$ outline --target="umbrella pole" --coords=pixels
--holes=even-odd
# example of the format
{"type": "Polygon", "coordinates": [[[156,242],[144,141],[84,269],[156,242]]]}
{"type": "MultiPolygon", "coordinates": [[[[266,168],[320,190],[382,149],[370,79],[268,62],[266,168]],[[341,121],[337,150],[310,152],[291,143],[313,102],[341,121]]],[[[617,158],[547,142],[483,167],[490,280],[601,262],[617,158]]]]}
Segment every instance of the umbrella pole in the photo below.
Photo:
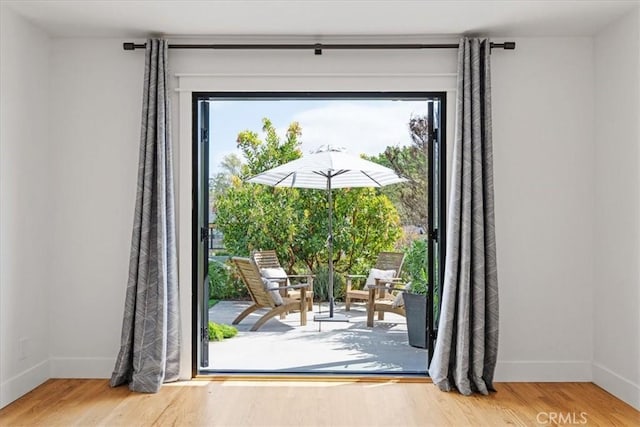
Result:
{"type": "Polygon", "coordinates": [[[334,285],[333,262],[333,227],[332,223],[333,211],[333,203],[331,181],[331,170],[327,175],[328,207],[329,218],[328,219],[328,237],[327,241],[328,255],[328,285],[329,307],[329,316],[315,316],[313,321],[321,322],[325,321],[330,322],[349,322],[349,320],[346,316],[340,315],[334,316],[334,307],[335,303],[334,296],[334,285]]]}
{"type": "Polygon", "coordinates": [[[329,173],[327,183],[329,212],[328,225],[329,236],[328,237],[328,271],[329,275],[328,280],[329,304],[329,317],[333,319],[334,311],[334,295],[333,258],[333,243],[332,220],[333,201],[332,197],[331,180],[331,173],[329,173]]]}

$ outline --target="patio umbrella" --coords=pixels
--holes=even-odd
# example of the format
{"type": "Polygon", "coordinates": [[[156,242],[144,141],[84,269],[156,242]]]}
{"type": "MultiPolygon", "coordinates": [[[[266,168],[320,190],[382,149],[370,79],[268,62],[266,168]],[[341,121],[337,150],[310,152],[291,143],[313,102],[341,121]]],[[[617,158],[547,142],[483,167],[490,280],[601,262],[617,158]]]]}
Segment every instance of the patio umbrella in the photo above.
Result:
{"type": "MultiPolygon", "coordinates": [[[[332,189],[341,188],[364,187],[380,187],[406,181],[392,170],[376,163],[349,154],[340,148],[325,146],[308,155],[266,171],[250,178],[246,181],[272,186],[281,187],[319,189],[326,189],[328,198],[328,259],[329,281],[328,291],[329,295],[329,318],[325,320],[334,320],[333,269],[333,243],[332,214],[333,208],[332,189]]],[[[324,320],[316,317],[316,320],[324,320]]]]}

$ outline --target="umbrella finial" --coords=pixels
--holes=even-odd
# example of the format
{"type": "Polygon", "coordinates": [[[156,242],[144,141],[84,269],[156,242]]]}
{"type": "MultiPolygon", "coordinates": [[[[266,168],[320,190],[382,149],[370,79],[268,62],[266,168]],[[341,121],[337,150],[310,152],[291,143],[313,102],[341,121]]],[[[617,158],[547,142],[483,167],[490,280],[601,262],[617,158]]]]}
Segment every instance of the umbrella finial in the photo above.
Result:
{"type": "Polygon", "coordinates": [[[319,146],[316,150],[311,152],[311,154],[313,154],[323,152],[346,152],[346,151],[345,147],[338,147],[328,144],[327,145],[323,145],[319,146]]]}

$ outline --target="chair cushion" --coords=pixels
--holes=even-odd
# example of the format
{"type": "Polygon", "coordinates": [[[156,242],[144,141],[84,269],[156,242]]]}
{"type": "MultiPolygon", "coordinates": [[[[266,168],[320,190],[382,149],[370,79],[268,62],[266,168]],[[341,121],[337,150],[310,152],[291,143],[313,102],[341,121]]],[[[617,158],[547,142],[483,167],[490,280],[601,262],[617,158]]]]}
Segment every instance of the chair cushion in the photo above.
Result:
{"type": "Polygon", "coordinates": [[[372,268],[369,273],[367,280],[366,279],[365,285],[376,285],[376,279],[394,279],[396,272],[395,270],[383,270],[372,268]]]}
{"type": "Polygon", "coordinates": [[[263,277],[262,279],[265,289],[270,293],[273,300],[276,306],[279,306],[283,304],[283,300],[279,290],[279,283],[268,279],[263,277]]]}
{"type": "Polygon", "coordinates": [[[263,277],[269,279],[287,279],[285,285],[290,287],[290,282],[285,271],[281,266],[277,268],[260,268],[260,272],[263,277]]]}

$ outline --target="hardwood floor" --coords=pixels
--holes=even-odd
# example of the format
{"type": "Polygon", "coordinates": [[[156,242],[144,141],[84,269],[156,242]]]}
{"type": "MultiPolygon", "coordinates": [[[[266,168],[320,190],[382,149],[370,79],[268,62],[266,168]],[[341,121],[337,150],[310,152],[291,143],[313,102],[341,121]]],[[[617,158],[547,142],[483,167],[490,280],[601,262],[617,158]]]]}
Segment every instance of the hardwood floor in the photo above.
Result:
{"type": "Polygon", "coordinates": [[[158,394],[134,394],[125,387],[110,388],[106,380],[56,379],[47,382],[0,411],[0,426],[145,426],[149,425],[184,426],[408,426],[448,425],[459,426],[542,425],[640,426],[640,412],[591,383],[500,383],[496,385],[498,392],[486,397],[480,396],[466,397],[453,393],[442,393],[431,383],[311,381],[220,381],[198,380],[165,385],[158,394]]]}

